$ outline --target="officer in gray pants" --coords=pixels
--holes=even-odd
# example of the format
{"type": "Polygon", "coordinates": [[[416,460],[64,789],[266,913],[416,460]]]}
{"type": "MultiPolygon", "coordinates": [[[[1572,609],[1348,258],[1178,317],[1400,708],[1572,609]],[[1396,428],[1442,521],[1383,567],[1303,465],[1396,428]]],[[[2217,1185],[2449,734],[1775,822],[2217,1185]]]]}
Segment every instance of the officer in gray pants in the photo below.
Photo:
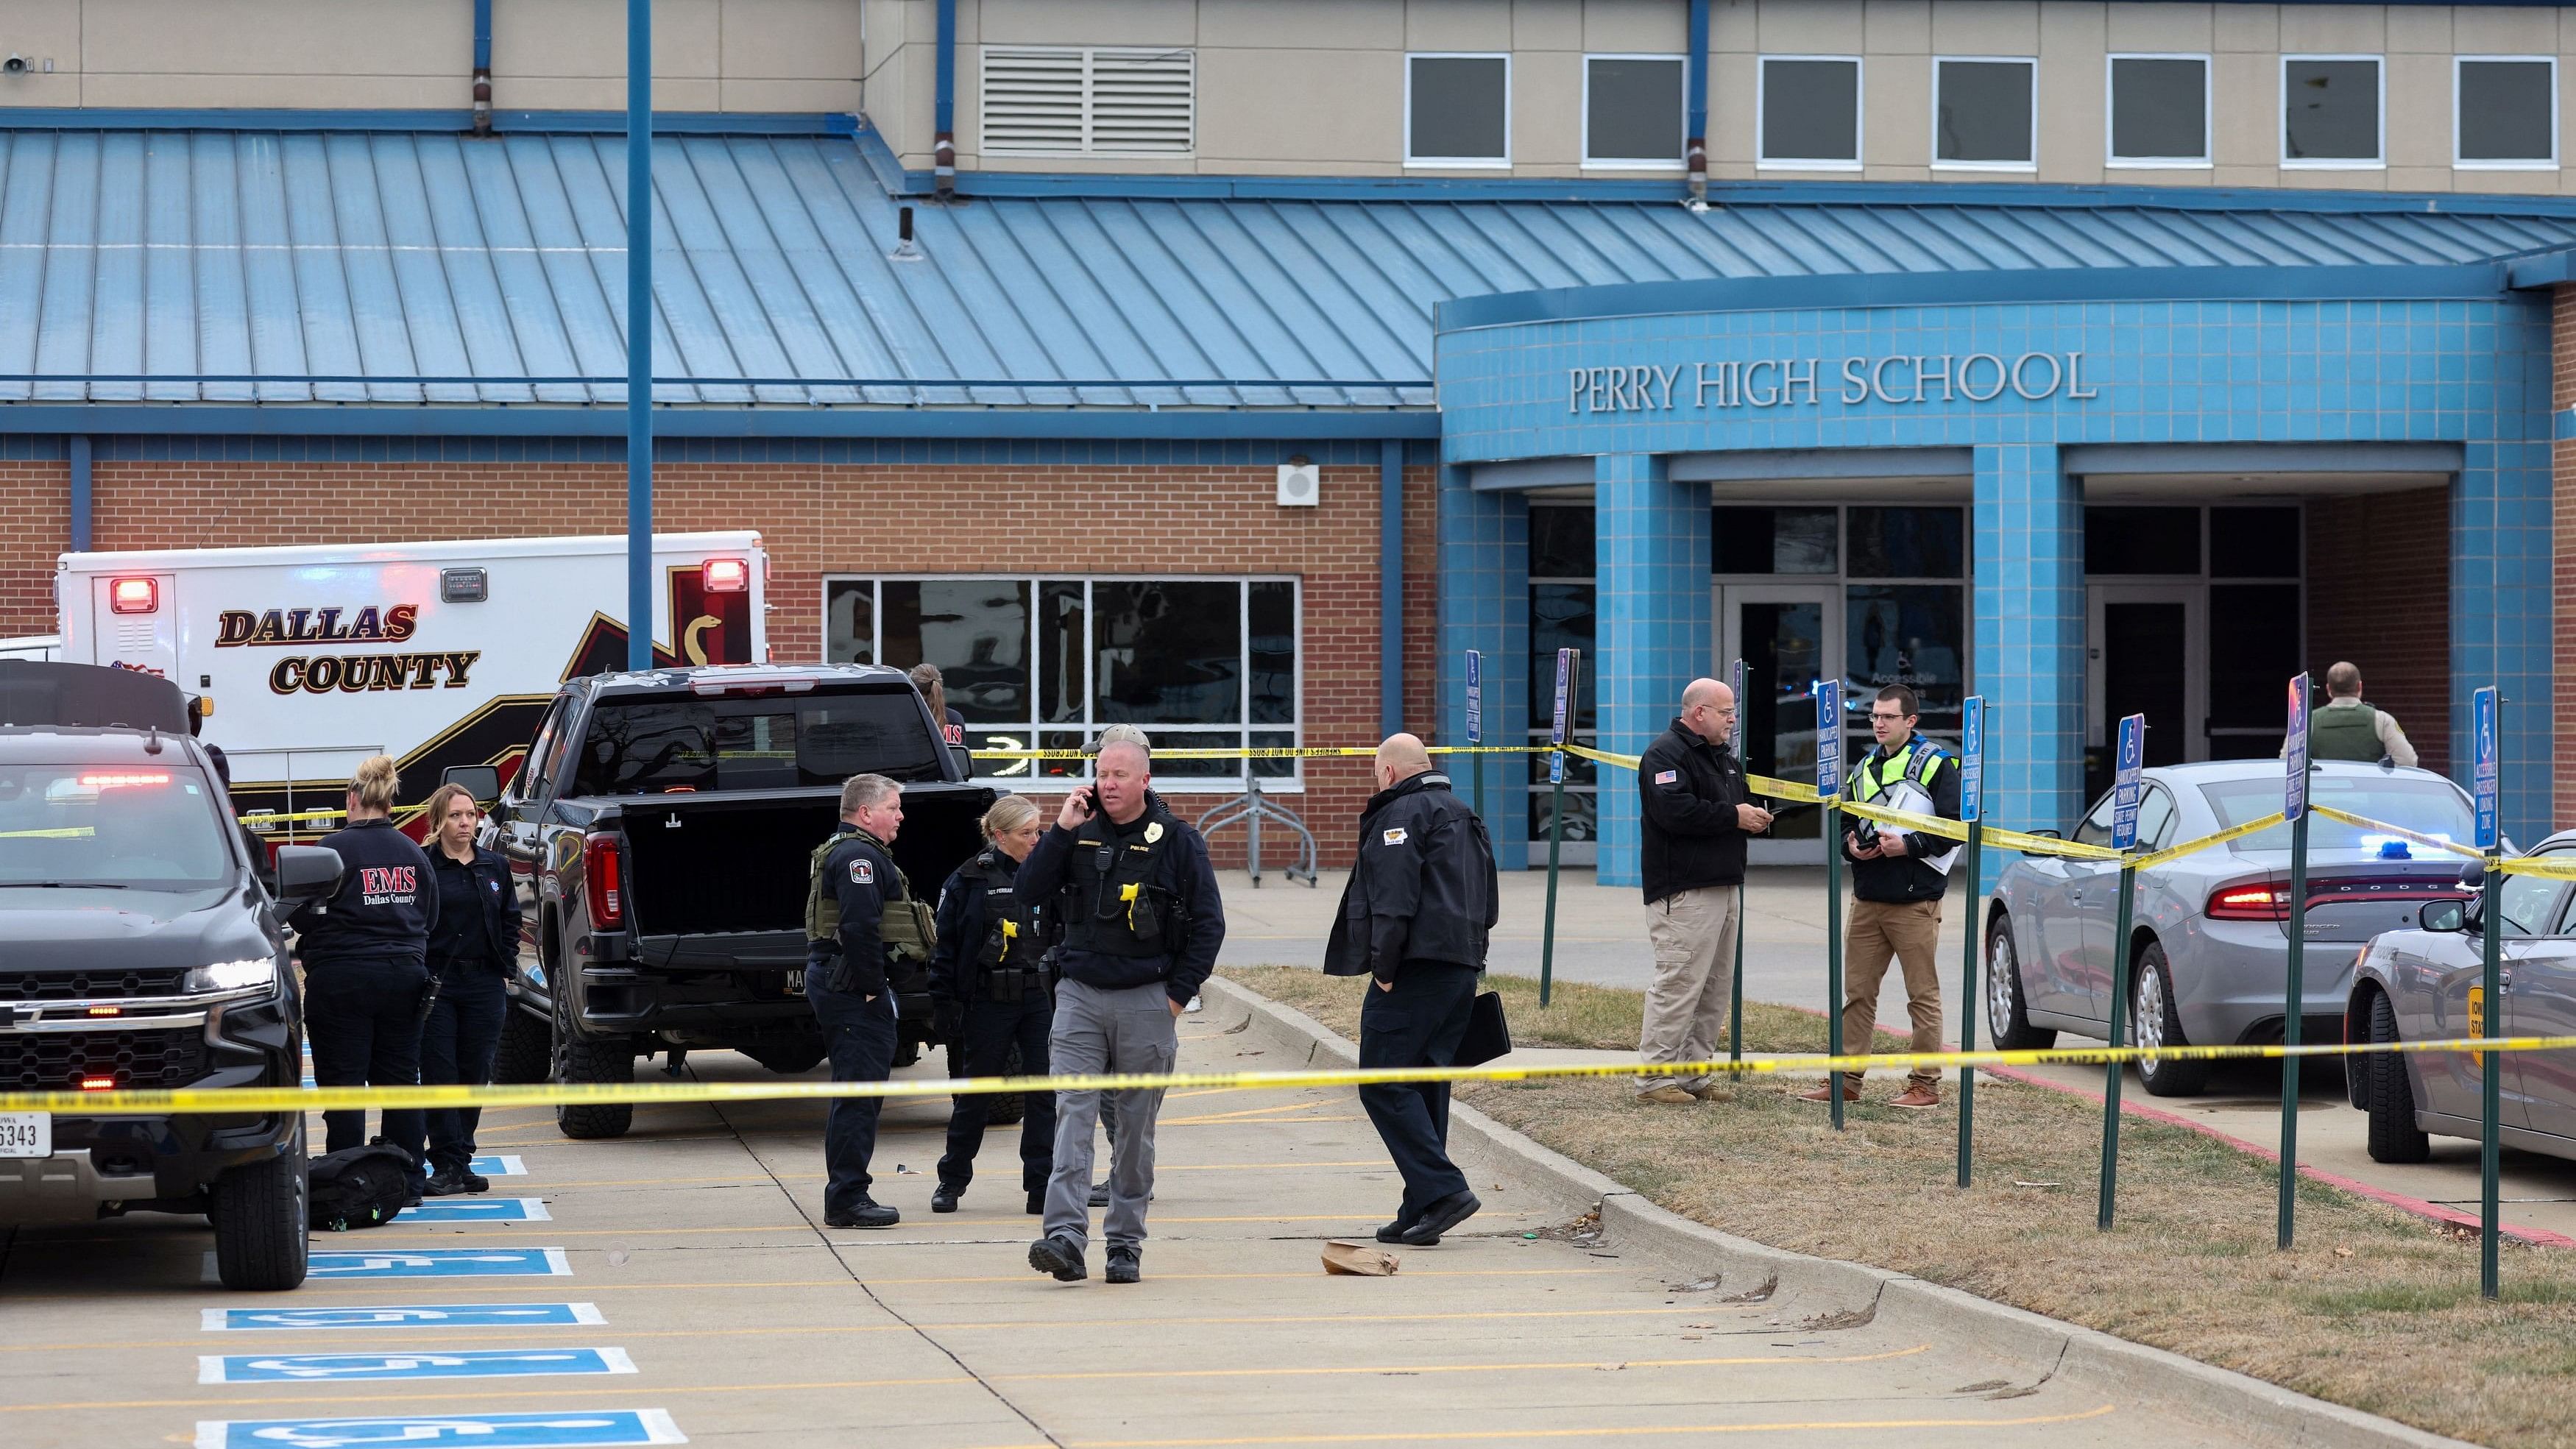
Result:
{"type": "MultiPolygon", "coordinates": [[[[1060,977],[1050,1038],[1050,1066],[1056,1075],[1169,1072],[1177,1056],[1177,1020],[1212,969],[1224,934],[1221,900],[1205,843],[1196,831],[1170,814],[1150,788],[1150,758],[1145,746],[1123,738],[1103,745],[1096,760],[1096,785],[1076,791],[1019,869],[1020,888],[1028,897],[1054,901],[1065,933],[1057,958],[1060,977]]],[[[1045,1201],[1044,1234],[1028,1251],[1032,1267],[1065,1282],[1084,1280],[1098,1092],[1058,1092],[1055,1155],[1045,1201]]],[[[1118,1091],[1105,1232],[1109,1283],[1138,1282],[1147,1204],[1152,1194],[1156,1120],[1164,1093],[1159,1089],[1118,1091]]]]}

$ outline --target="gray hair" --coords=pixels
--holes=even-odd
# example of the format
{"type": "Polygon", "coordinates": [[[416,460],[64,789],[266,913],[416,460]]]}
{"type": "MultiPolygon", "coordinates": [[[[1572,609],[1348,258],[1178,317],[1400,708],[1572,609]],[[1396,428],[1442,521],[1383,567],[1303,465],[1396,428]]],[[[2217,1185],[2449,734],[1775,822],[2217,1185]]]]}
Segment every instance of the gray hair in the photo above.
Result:
{"type": "Polygon", "coordinates": [[[849,778],[842,788],[840,798],[840,814],[847,816],[859,810],[874,807],[890,797],[899,794],[900,788],[895,782],[884,776],[876,774],[858,774],[849,778]]]}
{"type": "Polygon", "coordinates": [[[1094,743],[1093,751],[1095,755],[1114,744],[1126,744],[1134,746],[1150,757],[1152,746],[1147,732],[1138,726],[1126,723],[1114,723],[1103,728],[1094,743]]]}

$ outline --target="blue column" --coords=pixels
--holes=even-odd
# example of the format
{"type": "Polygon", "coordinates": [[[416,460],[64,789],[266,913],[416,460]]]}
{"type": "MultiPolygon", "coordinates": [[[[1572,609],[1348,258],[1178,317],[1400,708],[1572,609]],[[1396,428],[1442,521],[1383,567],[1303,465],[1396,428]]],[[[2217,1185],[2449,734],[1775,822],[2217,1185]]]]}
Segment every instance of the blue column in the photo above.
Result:
{"type": "MultiPolygon", "coordinates": [[[[1438,744],[1465,744],[1464,650],[1482,650],[1482,725],[1485,744],[1523,744],[1529,726],[1528,511],[1525,494],[1471,491],[1465,468],[1443,467],[1440,474],[1439,531],[1440,714],[1438,744]]],[[[1528,833],[1528,765],[1524,757],[1492,756],[1485,759],[1486,821],[1502,870],[1522,869],[1528,833]]],[[[1455,759],[1445,764],[1463,797],[1469,790],[1475,773],[1470,762],[1455,759]]]]}
{"type": "Polygon", "coordinates": [[[2492,683],[2503,696],[2500,725],[2504,831],[2526,849],[2554,829],[2552,782],[2552,462],[2549,442],[2517,440],[2468,444],[2452,498],[2450,605],[2451,674],[2450,773],[2466,786],[2473,759],[2470,737],[2470,693],[2492,683]]]}
{"type": "MultiPolygon", "coordinates": [[[[1710,498],[1705,484],[1672,482],[1659,456],[1601,455],[1595,462],[1596,542],[1596,657],[1584,662],[1598,712],[1598,749],[1635,755],[1678,714],[1680,694],[1689,681],[1712,672],[1710,498]]],[[[1633,772],[1604,768],[1599,772],[1597,882],[1602,885],[1637,885],[1640,879],[1637,788],[1633,772]]]]}
{"type": "Polygon", "coordinates": [[[2070,828],[2082,811],[2086,609],[2081,489],[2064,474],[2056,446],[2005,445],[1974,448],[1974,672],[1976,688],[1990,700],[1985,812],[1989,821],[2012,829],[2070,828]]]}

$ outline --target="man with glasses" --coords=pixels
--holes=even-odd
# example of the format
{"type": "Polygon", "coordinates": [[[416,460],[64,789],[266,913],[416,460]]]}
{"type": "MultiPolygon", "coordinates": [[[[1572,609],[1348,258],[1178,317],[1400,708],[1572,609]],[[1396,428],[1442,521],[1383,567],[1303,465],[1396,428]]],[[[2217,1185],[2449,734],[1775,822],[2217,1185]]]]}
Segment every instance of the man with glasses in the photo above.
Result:
{"type": "MultiPolygon", "coordinates": [[[[1868,1052],[1874,1039],[1878,996],[1891,956],[1901,963],[1912,1028],[1911,1051],[1923,1055],[1942,1051],[1942,1013],[1937,965],[1942,900],[1957,844],[1941,836],[1899,830],[1856,817],[1840,843],[1852,868],[1853,899],[1847,920],[1844,1038],[1846,1051],[1868,1052]]],[[[1911,814],[1959,818],[1958,772],[1945,753],[1918,732],[1919,701],[1911,687],[1892,684],[1878,692],[1870,716],[1876,746],[1848,775],[1845,798],[1911,814]]],[[[1920,1066],[1910,1074],[1907,1089],[1888,1105],[1909,1110],[1927,1110],[1940,1105],[1938,1070],[1920,1066]]],[[[1860,1100],[1860,1074],[1851,1072],[1799,1095],[1806,1101],[1830,1102],[1834,1081],[1841,1081],[1847,1102],[1860,1100]]]]}
{"type": "Polygon", "coordinates": [[[1641,1042],[1640,1101],[1679,1105],[1728,1099],[1730,1091],[1705,1071],[1676,1071],[1677,1064],[1712,1061],[1725,1028],[1733,982],[1738,890],[1744,879],[1747,838],[1770,828],[1772,813],[1753,804],[1731,742],[1737,703],[1727,685],[1703,677],[1685,687],[1680,718],[1644,750],[1637,776],[1641,799],[1641,871],[1655,975],[1646,997],[1641,1042]]]}

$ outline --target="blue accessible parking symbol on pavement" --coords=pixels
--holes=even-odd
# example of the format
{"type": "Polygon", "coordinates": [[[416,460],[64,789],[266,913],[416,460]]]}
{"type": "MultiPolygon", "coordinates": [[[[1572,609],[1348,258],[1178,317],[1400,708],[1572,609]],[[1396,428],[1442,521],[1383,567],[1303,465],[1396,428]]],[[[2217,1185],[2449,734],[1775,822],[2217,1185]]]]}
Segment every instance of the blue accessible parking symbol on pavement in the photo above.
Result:
{"type": "Polygon", "coordinates": [[[468,1164],[469,1171],[479,1175],[490,1177],[527,1175],[523,1160],[519,1155],[488,1154],[473,1157],[468,1164]]]}
{"type": "Polygon", "coordinates": [[[406,1208],[400,1215],[401,1221],[422,1223],[493,1222],[550,1222],[549,1214],[541,1198],[505,1198],[450,1198],[406,1208]]]}
{"type": "Polygon", "coordinates": [[[382,1352],[251,1355],[201,1355],[199,1384],[378,1381],[572,1375],[632,1374],[636,1371],[623,1348],[581,1347],[552,1349],[467,1349],[382,1352]]]}
{"type": "Polygon", "coordinates": [[[350,1306],[236,1307],[202,1309],[203,1331],[262,1331],[409,1327],[530,1327],[604,1324],[604,1317],[594,1303],[550,1303],[350,1306]]]}
{"type": "Polygon", "coordinates": [[[436,1249],[362,1251],[313,1251],[308,1272],[312,1278],[397,1278],[571,1276],[563,1248],[542,1248],[436,1249]]]}
{"type": "Polygon", "coordinates": [[[439,1446],[469,1446],[473,1449],[608,1449],[612,1446],[683,1444],[687,1442],[664,1409],[624,1409],[620,1410],[370,1417],[322,1417],[257,1421],[199,1421],[194,1449],[363,1449],[367,1446],[404,1446],[408,1449],[435,1449],[439,1446]]]}

